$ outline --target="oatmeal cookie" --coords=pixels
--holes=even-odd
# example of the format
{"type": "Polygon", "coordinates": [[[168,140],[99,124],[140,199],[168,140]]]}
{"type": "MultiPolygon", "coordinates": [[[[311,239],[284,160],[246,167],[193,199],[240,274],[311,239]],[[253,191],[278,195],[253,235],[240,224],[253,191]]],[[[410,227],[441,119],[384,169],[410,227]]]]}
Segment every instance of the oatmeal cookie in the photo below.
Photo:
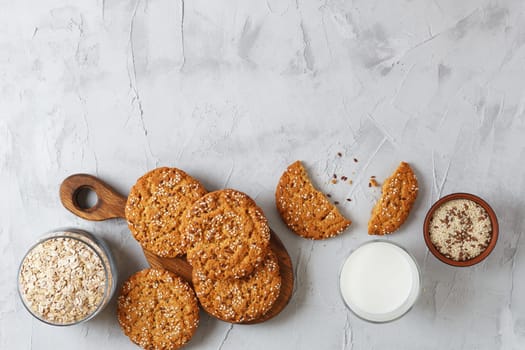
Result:
{"type": "Polygon", "coordinates": [[[118,320],[123,331],[132,341],[145,349],[151,350],[155,349],[170,350],[178,349],[190,340],[197,328],[199,321],[199,308],[194,292],[188,283],[174,273],[161,269],[145,269],[133,275],[124,283],[118,298],[118,320]]]}
{"type": "Polygon", "coordinates": [[[319,240],[332,237],[344,231],[347,227],[351,225],[351,221],[345,218],[338,210],[326,197],[323,193],[314,188],[305,169],[300,161],[296,161],[288,167],[281,177],[277,186],[275,195],[277,208],[283,220],[291,230],[301,237],[319,240]]]}
{"type": "Polygon", "coordinates": [[[206,273],[212,278],[221,278],[242,277],[251,273],[265,258],[269,249],[270,231],[266,218],[263,212],[250,197],[240,191],[226,189],[209,193],[198,200],[186,211],[182,218],[182,230],[186,241],[190,243],[187,252],[187,260],[195,268],[206,273]]]}
{"type": "Polygon", "coordinates": [[[125,213],[129,228],[136,240],[146,249],[161,257],[176,257],[186,253],[185,248],[188,244],[183,241],[183,237],[179,229],[182,214],[186,209],[207,192],[201,183],[183,171],[176,168],[163,167],[152,170],[141,177],[132,188],[126,203],[125,213]]]}
{"type": "Polygon", "coordinates": [[[368,224],[368,233],[371,235],[382,235],[391,233],[397,230],[406,220],[417,196],[418,190],[418,182],[415,174],[408,163],[402,162],[396,170],[390,177],[386,179],[382,187],[382,194],[375,206],[368,224]]]}
{"type": "Polygon", "coordinates": [[[254,321],[269,311],[279,296],[281,283],[278,261],[274,253],[270,251],[262,265],[255,269],[252,274],[241,278],[219,279],[210,279],[207,274],[198,269],[193,269],[192,278],[196,294],[203,308],[212,315],[222,320],[235,323],[254,321]]]}

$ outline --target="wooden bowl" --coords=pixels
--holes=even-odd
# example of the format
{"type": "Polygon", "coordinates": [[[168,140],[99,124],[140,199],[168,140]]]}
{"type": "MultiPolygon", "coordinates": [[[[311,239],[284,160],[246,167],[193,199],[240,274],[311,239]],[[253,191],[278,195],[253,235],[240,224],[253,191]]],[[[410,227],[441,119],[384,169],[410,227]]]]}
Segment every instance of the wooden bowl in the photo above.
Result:
{"type": "Polygon", "coordinates": [[[437,259],[449,265],[463,267],[475,265],[483,260],[491,253],[495,246],[499,235],[499,227],[497,218],[495,213],[488,203],[481,198],[475,195],[467,193],[454,193],[441,198],[436,202],[435,202],[429,210],[426,215],[423,228],[424,238],[428,248],[437,259]],[[492,228],[492,236],[488,246],[481,254],[471,259],[463,261],[457,261],[445,256],[435,247],[430,238],[430,221],[437,208],[449,201],[458,199],[464,199],[472,201],[481,206],[487,213],[491,222],[492,228]]]}

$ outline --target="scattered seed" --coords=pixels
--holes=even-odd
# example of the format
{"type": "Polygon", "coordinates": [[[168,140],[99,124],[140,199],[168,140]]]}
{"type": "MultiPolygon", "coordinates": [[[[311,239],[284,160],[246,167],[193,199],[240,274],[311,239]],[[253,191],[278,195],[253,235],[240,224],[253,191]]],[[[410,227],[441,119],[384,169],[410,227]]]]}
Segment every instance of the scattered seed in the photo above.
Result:
{"type": "Polygon", "coordinates": [[[340,157],[342,157],[342,153],[340,152],[339,152],[336,154],[340,157]]]}
{"type": "Polygon", "coordinates": [[[334,201],[334,204],[337,205],[340,203],[338,201],[334,201]]]}
{"type": "Polygon", "coordinates": [[[350,202],[352,200],[350,198],[346,198],[346,201],[350,202]]]}
{"type": "Polygon", "coordinates": [[[356,164],[358,161],[358,159],[357,158],[353,158],[353,160],[356,164]]]}

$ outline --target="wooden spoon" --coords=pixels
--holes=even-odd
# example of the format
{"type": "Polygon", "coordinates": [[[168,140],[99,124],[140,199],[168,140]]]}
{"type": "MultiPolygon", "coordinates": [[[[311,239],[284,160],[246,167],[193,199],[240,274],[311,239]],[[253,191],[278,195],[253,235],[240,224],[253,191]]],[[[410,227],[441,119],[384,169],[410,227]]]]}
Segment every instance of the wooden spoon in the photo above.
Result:
{"type": "MultiPolygon", "coordinates": [[[[88,174],[76,174],[70,176],[63,181],[60,187],[60,198],[64,207],[76,215],[87,220],[94,221],[100,221],[110,219],[121,218],[125,219],[125,207],[127,198],[117,192],[111,187],[98,178],[88,174]],[[89,208],[84,208],[79,202],[79,194],[86,190],[90,190],[95,192],[98,198],[97,203],[93,206],[89,208]]],[[[253,324],[262,322],[274,317],[282,311],[288,303],[292,295],[294,279],[292,265],[290,257],[283,244],[276,234],[272,230],[270,244],[271,248],[278,258],[282,280],[280,294],[272,308],[264,315],[258,319],[248,322],[241,322],[247,324],[253,324]]],[[[144,254],[151,267],[164,268],[173,272],[179,275],[191,284],[191,280],[192,266],[183,258],[162,258],[147,250],[143,249],[144,254]]]]}

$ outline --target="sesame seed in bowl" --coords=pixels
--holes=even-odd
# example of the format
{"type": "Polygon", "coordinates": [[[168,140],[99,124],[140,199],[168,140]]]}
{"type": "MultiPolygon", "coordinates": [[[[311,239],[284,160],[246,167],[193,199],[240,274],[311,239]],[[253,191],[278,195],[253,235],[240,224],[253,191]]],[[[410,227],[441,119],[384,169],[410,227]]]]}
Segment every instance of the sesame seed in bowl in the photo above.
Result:
{"type": "Polygon", "coordinates": [[[466,193],[455,193],[446,196],[437,201],[429,210],[424,221],[424,236],[427,246],[434,256],[444,263],[454,266],[472,266],[485,259],[495,247],[499,231],[498,221],[494,211],[487,202],[475,195],[466,193]]]}

